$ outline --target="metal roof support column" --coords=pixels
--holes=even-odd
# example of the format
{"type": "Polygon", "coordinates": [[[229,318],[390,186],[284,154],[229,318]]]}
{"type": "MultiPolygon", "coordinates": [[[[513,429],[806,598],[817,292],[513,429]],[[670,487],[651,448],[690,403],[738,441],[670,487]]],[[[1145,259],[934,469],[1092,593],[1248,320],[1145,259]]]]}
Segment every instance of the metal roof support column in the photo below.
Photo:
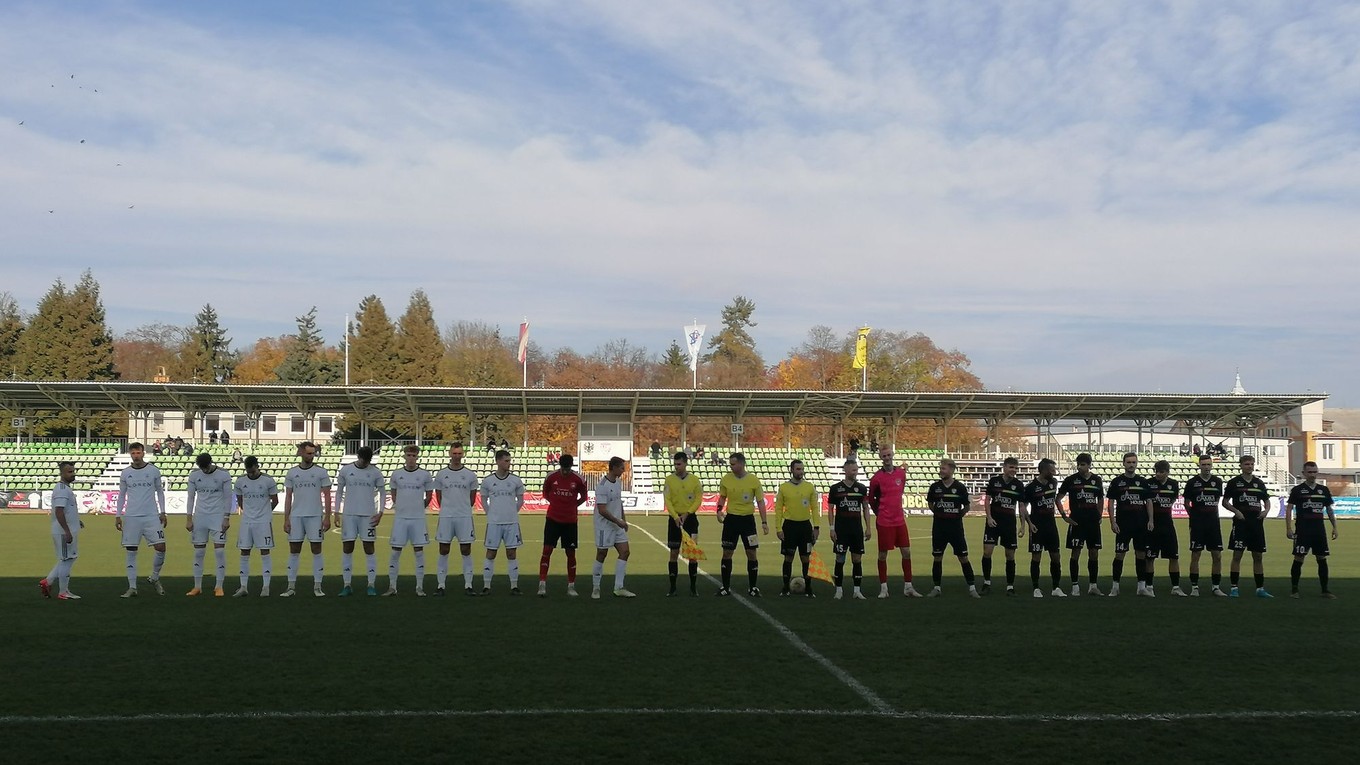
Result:
{"type": "Polygon", "coordinates": [[[423,419],[418,412],[415,417],[415,438],[416,446],[418,447],[422,445],[423,430],[423,419]]]}
{"type": "Polygon", "coordinates": [[[786,416],[783,421],[784,429],[784,443],[787,452],[792,450],[791,438],[792,416],[786,416]]]}

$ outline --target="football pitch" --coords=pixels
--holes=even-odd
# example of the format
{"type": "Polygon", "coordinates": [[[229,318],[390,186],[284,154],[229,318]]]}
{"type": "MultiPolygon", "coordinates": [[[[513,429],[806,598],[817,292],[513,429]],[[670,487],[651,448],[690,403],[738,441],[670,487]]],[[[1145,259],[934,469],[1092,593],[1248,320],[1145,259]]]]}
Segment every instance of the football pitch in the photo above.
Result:
{"type": "MultiPolygon", "coordinates": [[[[1288,599],[1289,556],[1281,522],[1268,525],[1267,583],[1275,600],[1251,598],[1250,560],[1244,561],[1244,598],[1170,598],[1165,562],[1159,561],[1156,599],[1135,598],[1131,555],[1120,598],[1031,598],[1027,552],[1018,553],[1017,597],[1004,597],[1004,556],[997,550],[991,596],[969,599],[956,561],[947,557],[942,599],[903,599],[896,553],[889,563],[893,598],[877,601],[876,565],[866,556],[866,601],[832,601],[830,586],[817,582],[818,599],[780,598],[777,540],[762,538],[761,599],[713,597],[714,583],[700,579],[700,597],[689,598],[682,562],[680,598],[666,598],[665,518],[632,518],[631,601],[611,598],[613,555],[605,566],[605,598],[589,600],[592,550],[580,554],[580,598],[565,597],[565,557],[555,553],[548,599],[535,597],[542,517],[525,516],[520,598],[510,597],[502,556],[490,597],[464,597],[457,548],[451,560],[449,597],[413,597],[411,552],[404,553],[400,597],[339,597],[340,537],[326,536],[326,598],[312,597],[310,552],[303,552],[298,598],[282,599],[287,546],[275,550],[273,598],[188,598],[192,552],[180,518],[171,517],[164,597],[145,584],[151,554],[142,551],[140,597],[124,601],[123,555],[110,517],[87,517],[72,585],[80,602],[43,600],[35,583],[53,564],[45,516],[0,516],[0,731],[4,762],[273,761],[700,762],[837,761],[1005,762],[1256,761],[1273,756],[1301,762],[1355,762],[1360,718],[1360,524],[1342,523],[1330,565],[1336,601],[1321,600],[1312,559],[1305,566],[1301,600],[1288,599]]],[[[930,587],[929,518],[912,518],[917,588],[930,587]]],[[[715,522],[708,516],[698,540],[709,556],[702,568],[716,576],[719,553],[715,522]]],[[[974,569],[981,571],[980,519],[968,520],[974,569]]],[[[228,545],[227,594],[237,589],[237,552],[228,545]]],[[[385,590],[388,551],[378,540],[378,587],[385,590]]],[[[745,567],[738,551],[733,590],[745,593],[745,567]]],[[[1108,590],[1112,549],[1101,556],[1101,587],[1108,590]]],[[[436,554],[427,551],[427,591],[433,591],[436,554]]],[[[251,592],[260,586],[258,558],[253,560],[251,592]]],[[[362,553],[357,555],[355,582],[364,582],[362,553]]],[[[830,544],[824,537],[818,548],[830,564],[830,544]]],[[[1206,554],[1201,592],[1209,591],[1206,554]]],[[[1049,590],[1047,560],[1040,581],[1049,590]]]]}

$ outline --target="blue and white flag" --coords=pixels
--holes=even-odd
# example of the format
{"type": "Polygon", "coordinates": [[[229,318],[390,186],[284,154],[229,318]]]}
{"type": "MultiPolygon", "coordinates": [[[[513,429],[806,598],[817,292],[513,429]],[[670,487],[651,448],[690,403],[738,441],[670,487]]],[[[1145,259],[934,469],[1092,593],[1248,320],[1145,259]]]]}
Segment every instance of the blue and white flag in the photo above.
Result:
{"type": "Polygon", "coordinates": [[[706,331],[706,325],[694,324],[683,327],[684,335],[689,356],[690,362],[689,366],[692,371],[697,371],[698,359],[705,331],[706,331]]]}

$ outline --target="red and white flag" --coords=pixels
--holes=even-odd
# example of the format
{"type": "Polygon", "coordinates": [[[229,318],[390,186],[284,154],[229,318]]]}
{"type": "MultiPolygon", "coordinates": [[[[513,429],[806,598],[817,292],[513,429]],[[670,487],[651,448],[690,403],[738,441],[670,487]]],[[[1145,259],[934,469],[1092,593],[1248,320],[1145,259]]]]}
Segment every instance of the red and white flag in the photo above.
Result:
{"type": "Polygon", "coordinates": [[[527,349],[529,325],[526,319],[520,326],[517,358],[519,363],[524,364],[527,356],[527,349]]]}

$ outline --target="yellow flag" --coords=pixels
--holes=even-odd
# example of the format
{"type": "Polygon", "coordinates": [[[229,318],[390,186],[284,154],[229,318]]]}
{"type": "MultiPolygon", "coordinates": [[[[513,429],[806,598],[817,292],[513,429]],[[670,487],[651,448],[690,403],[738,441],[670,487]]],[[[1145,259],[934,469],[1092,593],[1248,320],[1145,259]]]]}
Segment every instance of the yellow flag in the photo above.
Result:
{"type": "Polygon", "coordinates": [[[686,560],[699,561],[706,560],[706,555],[698,546],[692,535],[687,532],[682,532],[682,543],[680,553],[686,560]]]}
{"type": "Polygon", "coordinates": [[[855,353],[853,363],[853,369],[864,369],[867,365],[867,358],[868,336],[871,328],[866,326],[859,329],[855,347],[855,353]]]}
{"type": "Polygon", "coordinates": [[[809,577],[829,583],[835,583],[827,567],[825,562],[821,557],[818,552],[814,550],[811,554],[809,562],[809,577]]]}

